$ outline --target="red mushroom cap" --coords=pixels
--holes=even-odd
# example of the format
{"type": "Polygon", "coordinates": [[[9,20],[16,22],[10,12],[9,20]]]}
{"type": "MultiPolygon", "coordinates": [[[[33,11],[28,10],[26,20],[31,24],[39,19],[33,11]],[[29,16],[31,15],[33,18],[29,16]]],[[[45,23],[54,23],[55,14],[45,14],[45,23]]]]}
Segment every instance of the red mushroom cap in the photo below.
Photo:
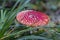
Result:
{"type": "Polygon", "coordinates": [[[34,27],[46,25],[49,21],[49,17],[45,14],[42,12],[31,10],[24,10],[26,11],[19,12],[16,17],[17,21],[20,23],[25,24],[25,25],[34,27]]]}

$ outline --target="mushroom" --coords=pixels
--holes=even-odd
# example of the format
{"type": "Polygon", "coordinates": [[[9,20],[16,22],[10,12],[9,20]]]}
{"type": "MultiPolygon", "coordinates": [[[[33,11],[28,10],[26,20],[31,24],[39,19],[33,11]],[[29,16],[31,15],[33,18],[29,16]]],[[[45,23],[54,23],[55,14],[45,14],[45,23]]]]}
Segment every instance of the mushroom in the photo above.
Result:
{"type": "Polygon", "coordinates": [[[16,18],[19,23],[29,26],[34,27],[43,26],[47,24],[48,24],[49,20],[49,19],[48,15],[44,14],[43,12],[32,10],[24,10],[26,11],[22,11],[17,14],[16,18]]]}

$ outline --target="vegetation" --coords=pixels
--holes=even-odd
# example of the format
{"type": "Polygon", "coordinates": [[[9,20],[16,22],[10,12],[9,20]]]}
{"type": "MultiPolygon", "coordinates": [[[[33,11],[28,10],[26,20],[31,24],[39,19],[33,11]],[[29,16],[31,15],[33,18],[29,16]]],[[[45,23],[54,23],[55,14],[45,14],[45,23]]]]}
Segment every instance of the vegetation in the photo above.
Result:
{"type": "Polygon", "coordinates": [[[60,0],[0,0],[0,40],[60,40],[60,0]],[[16,18],[15,18],[18,12],[25,10],[29,9],[28,10],[30,9],[38,11],[41,11],[47,14],[50,18],[50,22],[48,23],[49,24],[43,27],[38,28],[34,28],[26,27],[25,25],[21,24],[18,22],[17,22],[16,18]]]}

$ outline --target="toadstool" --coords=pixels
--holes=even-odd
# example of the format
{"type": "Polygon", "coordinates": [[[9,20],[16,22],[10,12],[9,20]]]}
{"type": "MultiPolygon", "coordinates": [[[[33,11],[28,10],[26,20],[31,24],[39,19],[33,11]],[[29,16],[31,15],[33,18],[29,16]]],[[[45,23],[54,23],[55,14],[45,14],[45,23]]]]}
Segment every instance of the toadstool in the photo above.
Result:
{"type": "Polygon", "coordinates": [[[16,18],[18,22],[28,26],[35,27],[39,26],[43,26],[47,24],[48,24],[49,20],[49,19],[48,15],[47,15],[42,12],[33,10],[24,10],[26,11],[22,11],[17,14],[16,18]]]}

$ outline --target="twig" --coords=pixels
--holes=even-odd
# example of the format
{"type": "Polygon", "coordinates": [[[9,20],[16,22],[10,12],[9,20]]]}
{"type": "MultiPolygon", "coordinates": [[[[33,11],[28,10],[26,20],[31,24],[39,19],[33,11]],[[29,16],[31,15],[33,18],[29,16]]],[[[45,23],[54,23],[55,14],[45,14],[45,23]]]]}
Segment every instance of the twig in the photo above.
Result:
{"type": "Polygon", "coordinates": [[[9,31],[7,35],[11,34],[10,33],[14,31],[15,27],[13,29],[9,31]]]}

